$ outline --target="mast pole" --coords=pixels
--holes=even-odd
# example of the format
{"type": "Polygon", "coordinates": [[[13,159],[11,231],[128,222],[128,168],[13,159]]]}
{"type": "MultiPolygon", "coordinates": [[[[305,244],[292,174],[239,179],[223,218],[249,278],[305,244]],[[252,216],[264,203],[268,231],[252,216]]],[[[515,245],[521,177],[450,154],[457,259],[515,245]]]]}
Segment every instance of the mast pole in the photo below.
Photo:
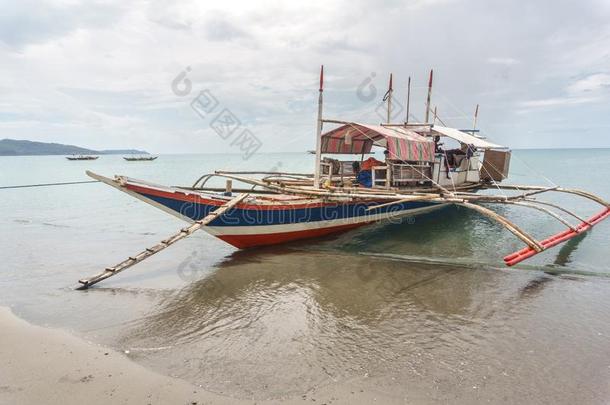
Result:
{"type": "Polygon", "coordinates": [[[406,112],[406,117],[405,124],[408,124],[410,111],[410,100],[411,82],[411,78],[409,75],[408,80],[407,93],[406,112]]]}
{"type": "Polygon", "coordinates": [[[392,106],[391,104],[392,100],[393,86],[392,82],[393,80],[393,76],[391,72],[390,74],[389,83],[389,87],[387,95],[387,123],[390,124],[391,122],[391,112],[392,106]]]}
{"type": "Polygon", "coordinates": [[[473,127],[473,131],[472,133],[474,136],[477,123],[478,114],[479,108],[479,104],[477,104],[476,107],[474,115],[473,127]]]}
{"type": "Polygon", "coordinates": [[[429,79],[428,89],[426,105],[425,118],[426,125],[429,121],[430,104],[431,100],[431,96],[433,79],[433,71],[431,68],[429,79]]]}
{"type": "Polygon", "coordinates": [[[436,125],[437,115],[437,106],[435,106],[434,109],[434,114],[433,125],[436,125]]]}
{"type": "Polygon", "coordinates": [[[318,107],[318,113],[316,125],[316,156],[315,160],[314,181],[314,187],[319,189],[320,183],[320,176],[321,154],[321,137],[323,122],[322,116],[323,110],[323,80],[324,68],[322,64],[320,72],[319,90],[318,107]]]}

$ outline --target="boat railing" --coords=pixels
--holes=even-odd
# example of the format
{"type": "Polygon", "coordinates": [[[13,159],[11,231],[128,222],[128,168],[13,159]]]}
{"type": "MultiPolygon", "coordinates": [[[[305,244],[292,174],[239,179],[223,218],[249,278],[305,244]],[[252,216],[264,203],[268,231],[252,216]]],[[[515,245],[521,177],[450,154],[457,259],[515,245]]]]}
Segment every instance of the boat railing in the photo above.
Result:
{"type": "Polygon", "coordinates": [[[356,172],[354,170],[354,166],[355,160],[349,160],[344,161],[332,159],[321,162],[320,166],[322,175],[329,179],[333,182],[337,181],[344,184],[344,181],[354,180],[356,176],[356,172]]]}
{"type": "Polygon", "coordinates": [[[384,188],[416,186],[426,182],[430,182],[432,175],[432,168],[428,163],[421,162],[409,164],[390,162],[382,166],[374,166],[371,171],[373,187],[382,187],[384,188]]]}

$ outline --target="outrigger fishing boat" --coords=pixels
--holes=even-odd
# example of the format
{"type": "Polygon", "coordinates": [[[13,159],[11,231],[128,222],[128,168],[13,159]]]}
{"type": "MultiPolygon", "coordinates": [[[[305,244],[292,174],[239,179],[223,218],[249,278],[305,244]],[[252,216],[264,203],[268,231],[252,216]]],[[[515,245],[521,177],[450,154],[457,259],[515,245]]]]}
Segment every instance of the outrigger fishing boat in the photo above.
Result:
{"type": "Polygon", "coordinates": [[[240,249],[314,238],[345,231],[384,220],[417,215],[456,205],[471,209],[499,223],[525,243],[524,248],[504,258],[505,265],[511,266],[585,232],[610,215],[610,203],[588,192],[554,186],[550,187],[499,184],[508,177],[511,152],[507,147],[488,141],[476,131],[476,112],[473,129],[463,130],[436,124],[438,116],[430,107],[433,75],[430,71],[424,123],[406,121],[391,124],[392,75],[387,95],[387,123],[374,124],[323,119],[323,67],[320,78],[314,173],[251,172],[217,171],[202,176],[189,187],[164,186],[124,176],[109,178],[90,172],[89,176],[192,224],[157,244],[90,278],[79,280],[81,289],[85,289],[136,264],[200,229],[240,249]],[[567,230],[539,241],[508,219],[488,207],[494,204],[519,206],[537,210],[564,224],[567,230]],[[540,195],[551,192],[570,193],[596,202],[604,208],[599,213],[586,219],[559,205],[539,199],[540,195]],[[216,188],[205,185],[211,178],[222,178],[226,182],[224,188],[216,188]],[[513,190],[512,196],[475,192],[488,189],[513,190]],[[384,162],[371,157],[365,159],[375,148],[383,149],[385,156],[384,162]],[[350,155],[352,160],[342,160],[323,155],[350,155]],[[458,144],[459,148],[448,150],[442,147],[445,142],[458,144]],[[233,181],[245,184],[247,188],[233,189],[233,181]],[[333,125],[333,129],[323,132],[324,125],[333,125]],[[434,122],[429,122],[431,111],[434,115],[434,122]],[[572,218],[571,222],[558,211],[572,218]]]}
{"type": "Polygon", "coordinates": [[[73,156],[68,156],[66,157],[67,159],[72,161],[81,160],[95,160],[99,158],[99,156],[89,155],[71,155],[73,156]]]}
{"type": "Polygon", "coordinates": [[[158,156],[155,156],[145,155],[143,156],[124,156],[123,159],[127,161],[152,161],[156,159],[157,159],[158,156]]]}

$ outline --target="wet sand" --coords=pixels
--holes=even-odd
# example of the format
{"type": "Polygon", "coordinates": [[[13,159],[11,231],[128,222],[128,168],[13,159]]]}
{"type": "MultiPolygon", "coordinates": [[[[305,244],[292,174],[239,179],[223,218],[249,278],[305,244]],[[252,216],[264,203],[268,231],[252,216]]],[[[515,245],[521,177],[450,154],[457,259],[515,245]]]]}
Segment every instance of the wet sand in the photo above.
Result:
{"type": "Polygon", "coordinates": [[[0,370],[0,404],[79,404],[136,403],[141,404],[172,403],[176,404],[199,403],[240,403],[235,400],[208,393],[189,383],[152,372],[132,362],[122,354],[112,350],[86,342],[59,330],[49,329],[31,325],[14,316],[7,308],[0,308],[0,348],[0,362],[3,366],[0,370]]]}
{"type": "Polygon", "coordinates": [[[326,386],[297,397],[267,401],[238,399],[211,393],[183,380],[155,373],[133,362],[120,352],[87,342],[60,330],[34,326],[16,317],[8,308],[0,307],[0,365],[0,404],[74,404],[105,405],[110,403],[159,404],[295,404],[299,403],[336,404],[370,403],[378,401],[382,403],[405,403],[402,398],[396,397],[390,393],[374,389],[365,389],[357,382],[326,386]]]}

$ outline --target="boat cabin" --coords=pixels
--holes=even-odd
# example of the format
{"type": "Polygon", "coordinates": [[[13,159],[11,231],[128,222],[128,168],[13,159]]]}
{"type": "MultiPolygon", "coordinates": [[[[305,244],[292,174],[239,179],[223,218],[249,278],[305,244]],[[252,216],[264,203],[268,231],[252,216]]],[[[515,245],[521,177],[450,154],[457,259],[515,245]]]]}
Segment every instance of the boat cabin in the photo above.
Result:
{"type": "Polygon", "coordinates": [[[500,181],[507,177],[510,159],[510,151],[506,147],[492,143],[479,136],[461,130],[430,124],[389,124],[373,125],[351,122],[331,121],[342,125],[321,135],[321,159],[320,163],[321,183],[336,185],[388,189],[405,189],[435,187],[453,188],[478,184],[482,182],[500,181]],[[335,155],[351,155],[352,159],[347,160],[339,159],[335,155]],[[381,160],[371,156],[377,152],[384,151],[381,160]],[[458,147],[450,149],[445,146],[452,143],[458,147]]]}

